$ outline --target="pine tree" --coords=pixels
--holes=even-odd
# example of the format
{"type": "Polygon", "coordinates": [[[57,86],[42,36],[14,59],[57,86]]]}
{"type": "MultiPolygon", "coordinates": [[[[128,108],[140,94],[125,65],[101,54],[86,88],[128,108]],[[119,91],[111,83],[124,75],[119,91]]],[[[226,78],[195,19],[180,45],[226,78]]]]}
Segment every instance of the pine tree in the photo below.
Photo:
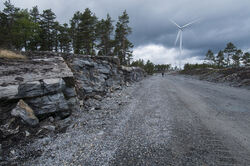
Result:
{"type": "Polygon", "coordinates": [[[235,54],[232,56],[233,64],[234,67],[239,67],[240,65],[240,60],[242,56],[243,52],[239,49],[240,50],[237,50],[235,54]]]}
{"type": "Polygon", "coordinates": [[[96,38],[96,34],[95,33],[96,29],[97,17],[91,12],[89,8],[86,8],[83,14],[82,14],[80,19],[81,21],[79,25],[79,33],[81,41],[80,40],[81,46],[81,53],[88,55],[95,55],[95,50],[94,50],[96,38]]]}
{"type": "Polygon", "coordinates": [[[220,50],[216,57],[216,62],[218,67],[223,67],[225,65],[224,58],[224,52],[220,50]]]}
{"type": "Polygon", "coordinates": [[[132,57],[132,51],[129,49],[133,48],[133,44],[128,40],[128,34],[129,36],[132,32],[131,28],[128,25],[129,21],[129,17],[126,11],[124,11],[122,16],[119,16],[119,19],[116,25],[115,35],[115,39],[114,44],[115,45],[114,54],[119,57],[121,64],[125,65],[129,65],[131,57],[132,57]]]}
{"type": "Polygon", "coordinates": [[[1,16],[0,25],[1,23],[0,31],[1,29],[0,35],[1,37],[0,41],[0,45],[9,49],[15,49],[20,50],[24,48],[26,49],[24,50],[28,50],[28,46],[31,40],[31,39],[34,35],[33,31],[36,27],[31,18],[27,9],[22,9],[17,8],[8,1],[4,2],[5,7],[3,11],[0,16],[1,16]]]}
{"type": "Polygon", "coordinates": [[[53,47],[55,39],[55,36],[53,36],[53,31],[55,27],[56,23],[55,20],[56,16],[55,13],[53,13],[51,9],[47,9],[46,11],[45,9],[41,15],[41,19],[40,24],[41,31],[40,35],[41,41],[41,46],[40,50],[47,51],[53,51],[53,47]]]}
{"type": "Polygon", "coordinates": [[[75,54],[79,54],[81,49],[81,38],[79,34],[80,34],[79,25],[81,21],[82,13],[81,14],[78,10],[74,15],[72,19],[70,20],[71,26],[70,31],[72,42],[72,46],[75,54]]]}
{"type": "Polygon", "coordinates": [[[152,75],[154,72],[154,64],[149,60],[148,60],[144,67],[144,69],[147,73],[152,75]]]}
{"type": "Polygon", "coordinates": [[[4,38],[1,40],[4,40],[4,46],[7,48],[12,49],[14,48],[13,41],[15,41],[13,32],[12,32],[14,24],[15,24],[15,19],[17,14],[20,9],[15,7],[13,4],[11,4],[10,0],[4,2],[5,7],[0,17],[4,19],[3,20],[1,19],[1,24],[3,24],[3,27],[1,27],[2,31],[0,32],[5,34],[3,34],[4,38]]]}
{"type": "Polygon", "coordinates": [[[38,50],[39,44],[40,46],[40,42],[41,42],[39,37],[41,32],[41,30],[39,26],[40,18],[40,16],[39,11],[37,6],[33,7],[30,11],[30,15],[31,19],[34,24],[35,27],[34,28],[33,34],[31,40],[29,44],[29,49],[33,51],[34,50],[38,50]]]}
{"type": "Polygon", "coordinates": [[[70,35],[70,31],[68,26],[69,25],[65,23],[65,24],[62,25],[64,26],[59,25],[59,30],[58,28],[59,32],[58,39],[59,43],[59,47],[61,52],[65,52],[67,53],[71,51],[70,46],[71,39],[70,35]]]}
{"type": "Polygon", "coordinates": [[[95,34],[96,30],[97,17],[91,12],[89,8],[86,8],[84,12],[83,13],[77,12],[76,12],[71,20],[71,31],[73,42],[74,53],[78,53],[90,55],[95,55],[95,50],[96,32],[95,34]]]}
{"type": "Polygon", "coordinates": [[[233,55],[235,55],[235,54],[237,50],[237,49],[234,44],[230,42],[230,44],[229,42],[224,50],[224,53],[228,54],[227,55],[226,63],[228,67],[229,66],[231,65],[231,60],[233,55]]]}
{"type": "Polygon", "coordinates": [[[40,19],[40,16],[39,11],[37,6],[34,6],[30,11],[30,15],[33,22],[35,23],[39,23],[40,19]]]}
{"type": "Polygon", "coordinates": [[[244,54],[241,59],[244,65],[246,66],[250,66],[250,53],[248,52],[244,53],[244,54]]]}
{"type": "Polygon", "coordinates": [[[26,48],[24,49],[27,50],[29,49],[29,44],[32,39],[35,36],[34,31],[35,27],[36,29],[36,25],[31,19],[28,11],[23,9],[21,10],[20,10],[16,13],[15,22],[13,26],[11,31],[12,35],[12,39],[13,39],[12,43],[15,47],[16,49],[21,50],[22,48],[26,48]]]}
{"type": "Polygon", "coordinates": [[[8,38],[11,37],[7,35],[9,34],[5,32],[9,31],[8,30],[7,26],[8,20],[7,15],[5,13],[1,12],[0,13],[0,47],[8,47],[8,43],[10,43],[10,39],[8,38]]]}
{"type": "Polygon", "coordinates": [[[205,60],[208,61],[209,64],[214,64],[215,62],[215,58],[214,53],[210,50],[209,49],[206,55],[205,60]]]}
{"type": "Polygon", "coordinates": [[[108,13],[107,16],[106,20],[103,19],[97,23],[96,32],[97,38],[99,42],[97,45],[97,49],[99,50],[98,55],[105,55],[105,56],[113,54],[112,53],[113,41],[111,40],[111,36],[113,32],[114,28],[114,26],[112,24],[113,21],[112,20],[108,13]]]}
{"type": "Polygon", "coordinates": [[[59,39],[60,31],[59,33],[60,27],[60,26],[59,22],[56,21],[53,27],[52,32],[53,39],[52,40],[52,47],[55,52],[58,52],[59,46],[59,39]]]}

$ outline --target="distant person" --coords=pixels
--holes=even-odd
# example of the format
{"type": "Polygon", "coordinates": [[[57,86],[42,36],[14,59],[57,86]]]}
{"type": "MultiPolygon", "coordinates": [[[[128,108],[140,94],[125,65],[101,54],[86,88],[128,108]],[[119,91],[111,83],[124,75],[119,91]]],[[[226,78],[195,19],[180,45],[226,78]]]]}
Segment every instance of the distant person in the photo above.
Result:
{"type": "Polygon", "coordinates": [[[162,77],[164,77],[164,72],[162,72],[162,77]]]}

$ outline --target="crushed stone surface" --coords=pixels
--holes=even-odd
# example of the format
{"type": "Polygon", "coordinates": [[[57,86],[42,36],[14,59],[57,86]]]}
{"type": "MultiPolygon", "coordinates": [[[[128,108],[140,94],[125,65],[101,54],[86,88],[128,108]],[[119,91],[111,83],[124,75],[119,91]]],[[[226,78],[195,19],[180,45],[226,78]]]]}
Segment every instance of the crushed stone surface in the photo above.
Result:
{"type": "Polygon", "coordinates": [[[128,87],[110,94],[101,100],[89,99],[89,106],[79,112],[75,112],[70,118],[70,124],[65,133],[59,133],[55,136],[50,136],[39,139],[21,149],[16,149],[13,153],[13,162],[15,155],[21,154],[22,150],[40,154],[24,160],[19,161],[18,165],[84,165],[178,165],[250,165],[250,91],[243,89],[219,85],[218,84],[191,79],[187,77],[168,75],[162,78],[159,74],[145,79],[128,87]]]}

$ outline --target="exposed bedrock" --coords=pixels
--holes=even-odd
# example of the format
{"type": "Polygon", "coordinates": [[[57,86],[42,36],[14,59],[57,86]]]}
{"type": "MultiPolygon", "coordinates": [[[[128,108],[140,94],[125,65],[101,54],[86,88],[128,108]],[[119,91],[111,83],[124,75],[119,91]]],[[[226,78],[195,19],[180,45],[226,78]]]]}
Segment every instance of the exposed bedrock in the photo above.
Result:
{"type": "Polygon", "coordinates": [[[17,134],[20,128],[15,125],[15,121],[20,121],[23,125],[27,125],[33,127],[39,126],[39,122],[50,117],[58,119],[63,119],[71,115],[73,111],[80,110],[80,103],[84,104],[88,98],[100,98],[106,94],[121,88],[129,83],[140,80],[145,76],[145,72],[139,68],[121,66],[118,58],[107,56],[94,56],[70,54],[65,54],[49,52],[26,52],[27,59],[18,60],[16,59],[0,59],[0,130],[1,139],[6,138],[10,135],[17,134]]]}
{"type": "Polygon", "coordinates": [[[0,138],[6,138],[11,135],[19,133],[19,126],[16,125],[17,121],[24,125],[37,127],[39,121],[51,116],[60,118],[64,118],[70,115],[73,110],[79,107],[78,101],[74,85],[71,81],[73,79],[73,74],[71,70],[67,65],[62,57],[57,56],[55,57],[38,56],[36,57],[28,58],[23,60],[1,59],[0,64],[0,116],[0,138]]]}

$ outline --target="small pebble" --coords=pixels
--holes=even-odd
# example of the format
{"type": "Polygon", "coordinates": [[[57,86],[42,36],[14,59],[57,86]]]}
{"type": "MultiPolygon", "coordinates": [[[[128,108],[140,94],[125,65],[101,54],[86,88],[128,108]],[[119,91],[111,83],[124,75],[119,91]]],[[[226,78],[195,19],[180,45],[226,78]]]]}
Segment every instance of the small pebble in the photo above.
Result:
{"type": "Polygon", "coordinates": [[[27,131],[25,131],[25,135],[26,137],[30,136],[30,133],[27,131]]]}
{"type": "Polygon", "coordinates": [[[15,150],[11,150],[10,153],[13,155],[15,155],[15,150]]]}
{"type": "Polygon", "coordinates": [[[49,120],[50,122],[54,122],[54,118],[51,116],[50,115],[49,120]]]}
{"type": "Polygon", "coordinates": [[[47,126],[42,126],[42,128],[52,131],[56,131],[55,130],[56,127],[52,125],[45,125],[47,126]]]}

